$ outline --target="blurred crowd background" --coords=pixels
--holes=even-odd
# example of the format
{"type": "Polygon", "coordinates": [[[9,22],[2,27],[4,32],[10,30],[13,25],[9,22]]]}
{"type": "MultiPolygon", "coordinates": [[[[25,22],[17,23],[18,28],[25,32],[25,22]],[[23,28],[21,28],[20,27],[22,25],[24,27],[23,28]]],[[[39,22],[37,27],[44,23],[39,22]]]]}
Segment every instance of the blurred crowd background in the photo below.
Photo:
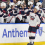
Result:
{"type": "MultiPolygon", "coordinates": [[[[38,6],[37,2],[39,2],[39,8],[42,9],[42,10],[40,10],[40,13],[42,14],[42,13],[45,14],[45,0],[0,0],[0,23],[28,23],[28,16],[27,15],[28,15],[28,12],[30,9],[31,11],[34,10],[34,8],[35,6],[38,6]],[[42,12],[43,9],[44,13],[42,12]],[[21,15],[19,15],[20,13],[21,15]],[[16,18],[15,16],[17,16],[16,18]],[[1,18],[2,16],[3,18],[1,18]],[[37,5],[36,4],[37,4],[37,5]],[[14,6],[15,6],[15,7],[14,6]],[[1,11],[2,11],[2,12],[1,11]],[[14,13],[13,13],[14,12],[14,13]],[[25,14],[26,14],[26,15],[25,14]],[[18,15],[18,16],[17,15],[18,15]],[[24,16],[25,15],[25,16],[24,16]]],[[[45,23],[45,15],[44,15],[44,23],[45,23]]],[[[39,17],[40,18],[40,16],[39,17]]],[[[42,17],[41,17],[42,18],[42,17]]],[[[42,20],[42,19],[41,20],[42,20]]]]}
{"type": "MultiPolygon", "coordinates": [[[[28,1],[33,1],[34,3],[35,6],[37,2],[41,2],[42,4],[42,1],[45,6],[45,0],[21,0],[19,1],[24,1],[28,3],[28,1]]],[[[10,2],[14,2],[14,0],[0,0],[0,2],[6,2],[6,3],[10,2]]],[[[20,0],[15,0],[15,4],[16,3],[20,0]]]]}

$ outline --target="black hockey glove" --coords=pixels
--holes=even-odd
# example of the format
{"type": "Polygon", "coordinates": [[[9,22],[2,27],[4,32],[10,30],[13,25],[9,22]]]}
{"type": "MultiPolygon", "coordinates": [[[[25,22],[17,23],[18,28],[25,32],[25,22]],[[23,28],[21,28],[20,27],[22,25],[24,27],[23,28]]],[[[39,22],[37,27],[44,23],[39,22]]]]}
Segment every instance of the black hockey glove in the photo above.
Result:
{"type": "Polygon", "coordinates": [[[25,19],[27,19],[27,16],[24,16],[25,19]]]}
{"type": "Polygon", "coordinates": [[[36,29],[39,29],[39,26],[36,26],[36,29]]]}
{"type": "Polygon", "coordinates": [[[36,26],[36,29],[39,29],[40,25],[40,24],[36,26]]]}

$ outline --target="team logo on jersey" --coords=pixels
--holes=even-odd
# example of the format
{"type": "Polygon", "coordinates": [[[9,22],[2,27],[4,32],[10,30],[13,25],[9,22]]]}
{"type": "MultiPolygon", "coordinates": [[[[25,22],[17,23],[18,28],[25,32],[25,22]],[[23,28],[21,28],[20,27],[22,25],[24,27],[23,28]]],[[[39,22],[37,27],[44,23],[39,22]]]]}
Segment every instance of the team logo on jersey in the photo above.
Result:
{"type": "Polygon", "coordinates": [[[36,18],[33,16],[30,17],[32,21],[33,20],[36,18]]]}

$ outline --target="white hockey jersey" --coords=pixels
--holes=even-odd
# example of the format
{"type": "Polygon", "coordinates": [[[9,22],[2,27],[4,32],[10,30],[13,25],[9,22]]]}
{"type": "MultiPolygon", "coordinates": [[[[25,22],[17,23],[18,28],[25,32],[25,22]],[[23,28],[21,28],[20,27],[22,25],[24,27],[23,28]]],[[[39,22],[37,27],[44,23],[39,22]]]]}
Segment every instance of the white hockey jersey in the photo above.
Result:
{"type": "Polygon", "coordinates": [[[40,24],[40,20],[38,16],[39,15],[37,15],[34,13],[30,12],[29,17],[29,26],[35,27],[40,24]]]}
{"type": "Polygon", "coordinates": [[[44,14],[44,13],[43,9],[40,9],[41,18],[43,16],[44,14]]]}
{"type": "Polygon", "coordinates": [[[43,10],[44,9],[40,9],[41,14],[40,12],[42,19],[43,22],[42,23],[44,22],[45,24],[45,14],[43,10]]]}

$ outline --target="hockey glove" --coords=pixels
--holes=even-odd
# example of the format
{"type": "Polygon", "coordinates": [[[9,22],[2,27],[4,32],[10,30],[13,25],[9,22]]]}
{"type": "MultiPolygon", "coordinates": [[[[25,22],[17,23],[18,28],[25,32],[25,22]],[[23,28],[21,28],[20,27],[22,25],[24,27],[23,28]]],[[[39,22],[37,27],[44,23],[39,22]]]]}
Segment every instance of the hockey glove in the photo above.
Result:
{"type": "Polygon", "coordinates": [[[40,25],[38,25],[37,24],[36,29],[39,29],[40,25]]]}

